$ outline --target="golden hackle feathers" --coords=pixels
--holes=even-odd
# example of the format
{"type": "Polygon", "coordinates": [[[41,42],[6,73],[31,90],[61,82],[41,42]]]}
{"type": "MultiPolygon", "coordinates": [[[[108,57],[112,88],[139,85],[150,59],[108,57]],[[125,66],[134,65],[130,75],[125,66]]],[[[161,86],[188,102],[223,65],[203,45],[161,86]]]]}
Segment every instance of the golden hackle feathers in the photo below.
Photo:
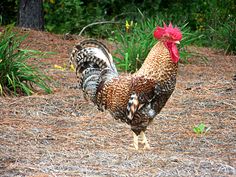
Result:
{"type": "Polygon", "coordinates": [[[163,82],[169,79],[173,76],[171,75],[176,75],[177,71],[177,64],[172,62],[169,50],[168,50],[162,42],[157,42],[159,43],[155,44],[149,53],[140,69],[135,73],[133,74],[136,76],[144,76],[151,79],[155,80],[159,82],[163,82]]]}

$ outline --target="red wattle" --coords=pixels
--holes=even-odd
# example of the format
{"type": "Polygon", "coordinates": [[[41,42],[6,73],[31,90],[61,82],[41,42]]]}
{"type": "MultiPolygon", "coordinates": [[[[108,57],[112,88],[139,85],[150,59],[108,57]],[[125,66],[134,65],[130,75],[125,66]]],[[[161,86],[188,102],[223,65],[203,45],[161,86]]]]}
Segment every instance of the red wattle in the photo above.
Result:
{"type": "Polygon", "coordinates": [[[172,42],[165,42],[165,45],[169,51],[173,62],[176,63],[177,63],[180,57],[179,54],[176,44],[172,42]]]}

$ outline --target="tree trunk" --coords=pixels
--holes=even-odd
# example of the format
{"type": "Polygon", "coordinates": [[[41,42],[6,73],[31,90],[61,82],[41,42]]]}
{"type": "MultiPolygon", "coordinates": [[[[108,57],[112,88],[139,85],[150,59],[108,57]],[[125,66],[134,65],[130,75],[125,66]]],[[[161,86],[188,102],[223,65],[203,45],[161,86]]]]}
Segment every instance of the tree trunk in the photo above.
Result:
{"type": "Polygon", "coordinates": [[[35,29],[42,30],[44,29],[44,25],[43,10],[43,0],[20,0],[19,8],[18,21],[18,26],[27,28],[31,28],[35,29]]]}

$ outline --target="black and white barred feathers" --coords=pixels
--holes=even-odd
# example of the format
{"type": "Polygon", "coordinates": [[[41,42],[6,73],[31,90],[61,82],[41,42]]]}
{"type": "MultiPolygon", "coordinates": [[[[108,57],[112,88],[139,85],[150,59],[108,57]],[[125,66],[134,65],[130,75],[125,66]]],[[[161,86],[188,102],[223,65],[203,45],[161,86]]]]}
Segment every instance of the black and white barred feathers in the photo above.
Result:
{"type": "Polygon", "coordinates": [[[77,78],[78,76],[80,88],[81,87],[87,99],[87,96],[91,101],[96,102],[96,95],[100,85],[101,85],[115,77],[118,77],[118,73],[114,64],[113,61],[112,55],[110,53],[108,48],[102,43],[94,39],[86,39],[88,40],[84,40],[79,43],[74,47],[70,57],[70,64],[71,64],[75,67],[77,78]]]}

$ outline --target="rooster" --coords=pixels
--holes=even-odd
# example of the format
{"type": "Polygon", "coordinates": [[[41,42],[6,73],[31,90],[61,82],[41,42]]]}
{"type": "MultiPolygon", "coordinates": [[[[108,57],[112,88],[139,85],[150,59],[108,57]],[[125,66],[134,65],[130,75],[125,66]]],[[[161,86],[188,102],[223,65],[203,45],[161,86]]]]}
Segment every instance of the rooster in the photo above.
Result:
{"type": "Polygon", "coordinates": [[[88,39],[81,42],[74,47],[69,60],[71,61],[76,70],[76,74],[79,79],[79,83],[84,94],[85,98],[89,98],[101,111],[108,110],[113,117],[122,121],[130,125],[133,133],[133,148],[137,150],[139,149],[139,142],[145,145],[142,148],[147,149],[151,148],[145,134],[145,132],[148,126],[165,105],[175,88],[178,63],[180,57],[176,46],[182,38],[181,31],[170,23],[168,26],[164,23],[164,27],[157,26],[154,32],[154,37],[159,40],[153,47],[149,53],[142,66],[136,73],[119,75],[117,71],[111,55],[107,47],[102,43],[93,39],[88,39]]]}

